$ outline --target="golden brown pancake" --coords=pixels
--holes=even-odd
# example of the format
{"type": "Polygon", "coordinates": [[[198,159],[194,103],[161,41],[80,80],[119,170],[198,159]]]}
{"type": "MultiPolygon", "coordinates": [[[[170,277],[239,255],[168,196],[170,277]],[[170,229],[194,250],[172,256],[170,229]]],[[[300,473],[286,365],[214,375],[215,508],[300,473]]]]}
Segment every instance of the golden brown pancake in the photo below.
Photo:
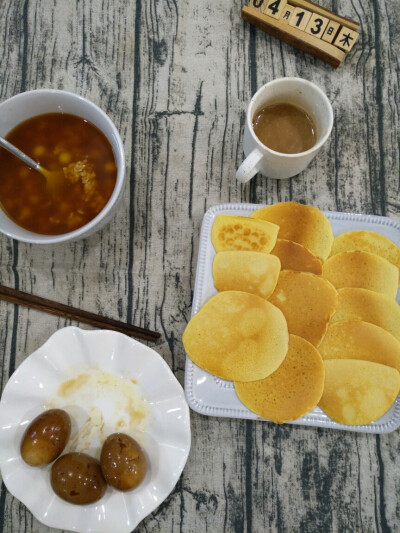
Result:
{"type": "Polygon", "coordinates": [[[334,237],[332,231],[330,223],[326,216],[316,207],[305,205],[295,202],[282,202],[259,209],[252,214],[252,218],[260,219],[268,221],[278,225],[280,229],[278,235],[279,239],[284,239],[301,244],[313,254],[324,262],[330,254],[334,237]]]}
{"type": "Polygon", "coordinates": [[[321,341],[326,331],[328,323],[338,304],[338,297],[336,289],[326,280],[311,273],[283,270],[280,274],[276,288],[269,301],[282,311],[287,321],[289,333],[303,337],[317,347],[321,341]]]}
{"type": "Polygon", "coordinates": [[[228,380],[251,381],[263,378],[275,371],[282,362],[287,352],[288,346],[288,333],[286,321],[281,311],[266,300],[253,294],[236,291],[224,291],[211,298],[189,322],[183,335],[183,344],[188,355],[196,365],[211,373],[228,380]]]}
{"type": "Polygon", "coordinates": [[[394,298],[396,297],[398,285],[398,269],[392,264],[385,259],[377,255],[362,251],[350,251],[339,253],[329,258],[322,266],[322,276],[333,284],[337,289],[347,287],[362,288],[385,294],[394,298]]]}
{"type": "Polygon", "coordinates": [[[224,251],[216,254],[213,264],[213,275],[215,287],[220,291],[235,290],[252,293],[257,295],[266,299],[273,293],[277,282],[280,270],[280,261],[276,256],[259,252],[241,251],[224,251]]]}
{"type": "Polygon", "coordinates": [[[286,356],[282,363],[276,371],[264,379],[247,383],[235,381],[235,388],[239,398],[248,408],[262,417],[278,423],[282,423],[297,419],[315,408],[321,397],[324,385],[324,365],[318,350],[310,343],[301,337],[289,335],[289,348],[286,356]]]}
{"type": "Polygon", "coordinates": [[[363,321],[345,321],[329,325],[326,333],[318,349],[323,359],[357,359],[369,361],[390,366],[400,371],[400,342],[386,330],[374,324],[363,321]]]}
{"type": "Polygon", "coordinates": [[[319,405],[332,419],[341,424],[356,425],[368,424],[382,416],[392,405],[400,390],[400,373],[391,367],[368,361],[349,359],[330,359],[324,361],[325,367],[325,387],[319,405]]]}
{"type": "Polygon", "coordinates": [[[255,220],[248,217],[225,215],[218,215],[215,220],[212,228],[211,235],[212,242],[216,251],[239,250],[255,251],[269,253],[275,245],[279,229],[277,225],[261,220],[255,220]]]}
{"type": "Polygon", "coordinates": [[[339,304],[337,309],[331,319],[331,323],[353,320],[362,320],[377,325],[390,332],[396,339],[400,341],[400,308],[394,299],[388,296],[365,289],[355,288],[344,288],[338,290],[339,298],[339,304]]]}
{"type": "Polygon", "coordinates": [[[322,272],[322,262],[306,248],[298,243],[284,239],[277,239],[275,246],[271,252],[271,254],[277,256],[280,260],[282,270],[289,270],[309,272],[320,276],[322,272]]]}
{"type": "Polygon", "coordinates": [[[372,231],[364,230],[359,230],[355,231],[350,231],[335,237],[331,252],[331,256],[341,252],[348,251],[359,250],[373,253],[382,257],[394,265],[400,270],[400,248],[393,243],[392,241],[380,234],[372,231]]]}

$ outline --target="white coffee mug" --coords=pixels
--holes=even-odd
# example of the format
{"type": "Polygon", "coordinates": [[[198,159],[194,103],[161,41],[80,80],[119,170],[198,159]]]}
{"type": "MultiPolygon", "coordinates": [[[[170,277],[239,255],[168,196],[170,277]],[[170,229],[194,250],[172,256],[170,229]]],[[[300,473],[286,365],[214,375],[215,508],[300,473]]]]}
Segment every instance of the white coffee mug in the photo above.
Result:
{"type": "Polygon", "coordinates": [[[244,133],[243,148],[246,158],[237,170],[236,177],[240,182],[245,183],[258,173],[271,178],[278,179],[288,178],[296,175],[305,169],[321,148],[328,138],[331,132],[333,124],[333,111],[330,103],[324,92],[312,82],[299,78],[286,77],[274,80],[261,87],[252,98],[248,108],[244,133]],[[300,153],[290,154],[277,152],[264,145],[255,134],[253,128],[253,117],[258,110],[266,105],[273,105],[279,103],[288,103],[300,108],[310,115],[316,125],[317,142],[313,147],[306,151],[300,153]]]}

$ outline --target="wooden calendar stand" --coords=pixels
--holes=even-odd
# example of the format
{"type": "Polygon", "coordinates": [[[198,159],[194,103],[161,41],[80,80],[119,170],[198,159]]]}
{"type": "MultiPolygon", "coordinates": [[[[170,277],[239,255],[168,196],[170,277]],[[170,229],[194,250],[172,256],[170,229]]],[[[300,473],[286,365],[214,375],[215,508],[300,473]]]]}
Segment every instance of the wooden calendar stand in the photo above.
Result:
{"type": "Polygon", "coordinates": [[[241,15],[244,20],[258,27],[279,39],[298,48],[311,55],[320,59],[337,68],[351,49],[359,36],[359,24],[353,21],[338,15],[307,0],[250,0],[250,5],[243,7],[241,15]]]}

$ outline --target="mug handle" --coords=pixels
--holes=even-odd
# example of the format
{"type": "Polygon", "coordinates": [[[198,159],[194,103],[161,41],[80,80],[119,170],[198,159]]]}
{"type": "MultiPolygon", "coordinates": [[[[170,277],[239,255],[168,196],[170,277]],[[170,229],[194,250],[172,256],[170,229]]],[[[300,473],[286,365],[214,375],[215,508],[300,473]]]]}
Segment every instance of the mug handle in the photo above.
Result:
{"type": "Polygon", "coordinates": [[[238,169],[236,173],[236,177],[239,182],[244,183],[248,182],[259,170],[258,165],[264,154],[256,147],[246,158],[242,163],[238,169]]]}

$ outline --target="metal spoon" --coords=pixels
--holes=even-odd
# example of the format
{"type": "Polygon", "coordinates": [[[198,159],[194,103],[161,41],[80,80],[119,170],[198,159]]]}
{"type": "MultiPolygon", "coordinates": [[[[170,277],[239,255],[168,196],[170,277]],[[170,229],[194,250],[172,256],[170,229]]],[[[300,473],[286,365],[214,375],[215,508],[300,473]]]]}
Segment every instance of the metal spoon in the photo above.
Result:
{"type": "Polygon", "coordinates": [[[49,171],[42,167],[39,163],[28,156],[19,149],[4,138],[0,136],[0,146],[4,148],[22,161],[31,168],[37,171],[42,174],[45,178],[47,183],[48,188],[52,191],[59,189],[65,182],[65,177],[63,171],[49,171]]]}

